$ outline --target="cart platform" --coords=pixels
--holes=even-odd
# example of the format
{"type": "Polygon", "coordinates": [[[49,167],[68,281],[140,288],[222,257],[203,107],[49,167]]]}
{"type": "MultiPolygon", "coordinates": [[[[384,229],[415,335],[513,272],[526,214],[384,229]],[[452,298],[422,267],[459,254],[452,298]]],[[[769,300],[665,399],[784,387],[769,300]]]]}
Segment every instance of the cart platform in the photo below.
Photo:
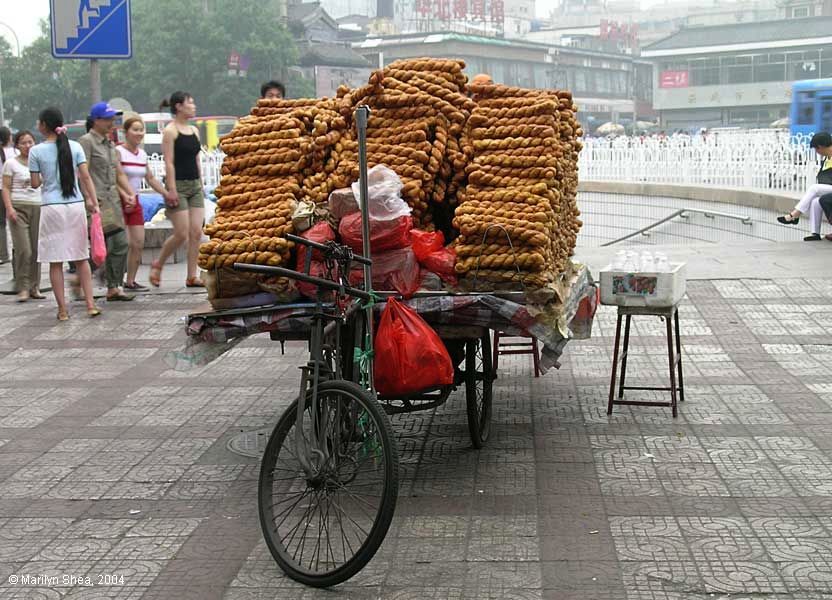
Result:
{"type": "MultiPolygon", "coordinates": [[[[451,337],[462,328],[481,328],[500,331],[510,335],[534,337],[542,344],[541,367],[543,371],[559,366],[559,359],[569,339],[585,339],[589,337],[597,296],[597,289],[586,266],[576,265],[557,300],[544,305],[526,304],[524,292],[462,293],[438,292],[418,292],[413,298],[403,301],[436,329],[443,331],[443,337],[451,337]],[[589,310],[578,310],[583,302],[589,310]]],[[[168,354],[167,361],[172,368],[182,370],[206,365],[250,335],[269,333],[274,340],[307,340],[312,316],[316,306],[313,301],[287,304],[273,304],[240,309],[213,310],[209,305],[188,315],[186,330],[188,339],[183,348],[168,354]]],[[[384,304],[379,304],[376,309],[381,310],[384,304]]]]}

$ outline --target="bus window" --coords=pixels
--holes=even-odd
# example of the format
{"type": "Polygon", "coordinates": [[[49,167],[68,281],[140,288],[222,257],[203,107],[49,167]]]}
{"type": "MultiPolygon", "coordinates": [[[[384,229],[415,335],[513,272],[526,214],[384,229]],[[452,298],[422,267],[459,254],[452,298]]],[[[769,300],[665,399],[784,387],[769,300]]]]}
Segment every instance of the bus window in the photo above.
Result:
{"type": "Polygon", "coordinates": [[[236,119],[217,119],[217,134],[221,137],[226,135],[232,131],[236,123],[236,119]]]}
{"type": "Polygon", "coordinates": [[[822,98],[821,111],[821,125],[820,129],[827,132],[832,131],[832,97],[822,98]]]}
{"type": "Polygon", "coordinates": [[[801,125],[814,125],[815,121],[815,110],[814,106],[815,100],[815,92],[798,92],[797,105],[798,110],[797,119],[797,123],[801,125]]]}

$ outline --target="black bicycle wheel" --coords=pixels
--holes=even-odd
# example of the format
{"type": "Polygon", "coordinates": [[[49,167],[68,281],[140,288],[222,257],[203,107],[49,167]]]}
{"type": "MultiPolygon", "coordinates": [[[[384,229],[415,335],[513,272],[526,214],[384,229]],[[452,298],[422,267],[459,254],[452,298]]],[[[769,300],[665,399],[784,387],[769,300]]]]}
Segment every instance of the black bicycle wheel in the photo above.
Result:
{"type": "Polygon", "coordinates": [[[470,437],[475,448],[481,448],[487,440],[490,433],[494,376],[491,349],[490,336],[486,333],[482,338],[468,341],[466,345],[465,374],[467,413],[470,437]]]}
{"type": "MultiPolygon", "coordinates": [[[[288,576],[309,586],[324,587],[336,585],[352,577],[370,561],[383,541],[393,517],[398,489],[398,459],[389,419],[377,402],[364,390],[354,383],[339,380],[320,383],[316,405],[319,446],[330,456],[314,459],[320,466],[318,476],[308,477],[298,459],[296,445],[297,399],[282,415],[269,440],[262,460],[259,484],[259,512],[264,537],[275,560],[288,576]]],[[[307,444],[312,436],[312,402],[308,398],[301,431],[307,444]]]]}

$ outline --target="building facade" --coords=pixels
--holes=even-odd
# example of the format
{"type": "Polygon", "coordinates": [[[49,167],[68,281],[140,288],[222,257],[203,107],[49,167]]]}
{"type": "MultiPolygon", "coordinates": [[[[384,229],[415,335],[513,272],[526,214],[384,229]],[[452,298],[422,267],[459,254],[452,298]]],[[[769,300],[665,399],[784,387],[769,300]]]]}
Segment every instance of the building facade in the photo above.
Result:
{"type": "Polygon", "coordinates": [[[624,54],[604,53],[537,43],[447,32],[424,34],[414,34],[371,38],[353,44],[353,49],[374,65],[384,65],[399,59],[425,56],[463,59],[466,63],[466,72],[470,77],[479,73],[487,73],[499,84],[546,89],[570,89],[579,107],[579,118],[588,131],[606,121],[630,121],[635,113],[636,120],[651,120],[655,115],[652,106],[652,65],[624,54]]]}
{"type": "Polygon", "coordinates": [[[832,16],[832,0],[780,0],[779,5],[780,13],[780,17],[786,19],[818,17],[816,16],[832,16]]]}
{"type": "Polygon", "coordinates": [[[654,64],[653,101],[663,126],[668,129],[725,126],[750,127],[767,127],[774,121],[786,117],[791,103],[792,83],[800,80],[832,77],[832,17],[817,17],[809,19],[793,19],[721,26],[684,29],[644,49],[641,56],[654,64]]]}

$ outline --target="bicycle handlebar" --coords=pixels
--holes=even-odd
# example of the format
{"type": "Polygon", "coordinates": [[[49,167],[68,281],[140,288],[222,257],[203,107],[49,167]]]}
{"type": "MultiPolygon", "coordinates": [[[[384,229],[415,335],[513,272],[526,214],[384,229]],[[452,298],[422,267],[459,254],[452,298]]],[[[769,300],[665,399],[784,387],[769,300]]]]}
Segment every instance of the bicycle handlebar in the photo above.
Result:
{"type": "MultiPolygon", "coordinates": [[[[286,234],[286,239],[295,243],[304,245],[325,252],[330,250],[330,246],[291,234],[286,234]]],[[[353,253],[352,260],[353,260],[359,263],[367,265],[372,264],[371,260],[364,257],[364,256],[353,253]]]]}
{"type": "Polygon", "coordinates": [[[333,291],[343,291],[348,295],[367,301],[371,299],[371,295],[365,291],[349,286],[345,286],[333,281],[309,275],[293,270],[281,267],[244,263],[234,263],[232,267],[235,270],[281,276],[305,282],[333,291]]]}

